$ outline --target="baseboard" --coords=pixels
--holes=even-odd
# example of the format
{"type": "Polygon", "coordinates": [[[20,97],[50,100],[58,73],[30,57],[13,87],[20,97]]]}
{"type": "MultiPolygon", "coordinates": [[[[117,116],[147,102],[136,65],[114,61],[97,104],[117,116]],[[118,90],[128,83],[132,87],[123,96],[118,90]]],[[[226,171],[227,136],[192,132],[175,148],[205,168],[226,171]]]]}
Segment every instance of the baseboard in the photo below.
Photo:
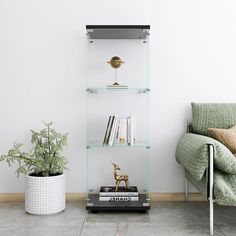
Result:
{"type": "Polygon", "coordinates": [[[75,201],[85,201],[86,197],[87,199],[87,194],[85,193],[66,193],[66,201],[70,202],[75,201]]]}
{"type": "MultiPolygon", "coordinates": [[[[185,201],[185,194],[183,193],[165,193],[151,192],[150,194],[149,192],[150,200],[153,201],[185,201]]],[[[206,198],[199,193],[188,193],[188,201],[206,201],[206,198]]]]}
{"type": "MultiPolygon", "coordinates": [[[[184,193],[164,193],[152,192],[149,194],[151,202],[152,201],[184,201],[184,193]]],[[[24,201],[24,193],[0,193],[0,202],[15,202],[24,201]]],[[[70,202],[73,201],[84,201],[86,198],[86,193],[66,193],[66,200],[70,202]]],[[[206,199],[199,193],[189,193],[188,196],[188,201],[206,201],[206,199]]]]}
{"type": "Polygon", "coordinates": [[[0,202],[23,202],[24,200],[24,195],[26,194],[22,193],[0,193],[0,202]]]}

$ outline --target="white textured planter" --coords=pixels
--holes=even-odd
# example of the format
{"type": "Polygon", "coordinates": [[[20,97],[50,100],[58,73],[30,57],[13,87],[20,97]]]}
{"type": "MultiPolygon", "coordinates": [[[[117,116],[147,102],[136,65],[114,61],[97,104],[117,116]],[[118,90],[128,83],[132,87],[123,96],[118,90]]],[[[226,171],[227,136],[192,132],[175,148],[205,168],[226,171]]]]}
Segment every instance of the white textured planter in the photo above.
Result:
{"type": "Polygon", "coordinates": [[[25,211],[31,214],[40,215],[47,215],[59,213],[65,209],[65,173],[57,176],[43,177],[36,177],[27,175],[25,179],[25,211]]]}

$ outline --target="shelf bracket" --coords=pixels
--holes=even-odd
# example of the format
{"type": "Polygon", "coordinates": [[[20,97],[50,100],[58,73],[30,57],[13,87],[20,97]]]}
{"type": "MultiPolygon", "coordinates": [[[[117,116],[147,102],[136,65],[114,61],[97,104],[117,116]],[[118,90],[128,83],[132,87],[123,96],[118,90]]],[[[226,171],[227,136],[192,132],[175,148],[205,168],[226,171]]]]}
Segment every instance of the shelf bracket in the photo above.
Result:
{"type": "Polygon", "coordinates": [[[140,89],[139,88],[138,93],[146,93],[150,92],[150,89],[148,88],[144,88],[146,89],[140,89]]]}
{"type": "Polygon", "coordinates": [[[86,91],[90,93],[97,93],[98,92],[97,89],[87,88],[86,91]]]}

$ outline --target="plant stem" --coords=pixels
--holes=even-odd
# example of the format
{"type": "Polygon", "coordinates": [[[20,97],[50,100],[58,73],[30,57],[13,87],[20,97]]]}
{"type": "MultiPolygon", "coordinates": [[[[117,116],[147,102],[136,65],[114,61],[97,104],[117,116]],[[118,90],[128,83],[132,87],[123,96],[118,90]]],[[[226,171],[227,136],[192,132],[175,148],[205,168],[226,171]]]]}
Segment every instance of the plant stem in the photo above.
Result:
{"type": "Polygon", "coordinates": [[[50,135],[50,127],[48,125],[48,141],[49,155],[49,159],[51,156],[50,143],[50,137],[49,139],[50,135]]]}

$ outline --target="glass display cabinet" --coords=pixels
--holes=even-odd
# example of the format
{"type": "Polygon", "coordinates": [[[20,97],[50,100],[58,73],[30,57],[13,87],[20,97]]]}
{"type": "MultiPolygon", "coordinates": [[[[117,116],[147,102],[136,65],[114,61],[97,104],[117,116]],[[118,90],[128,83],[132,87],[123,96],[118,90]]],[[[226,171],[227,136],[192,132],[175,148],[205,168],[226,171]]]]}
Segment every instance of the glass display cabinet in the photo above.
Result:
{"type": "Polygon", "coordinates": [[[87,186],[88,196],[86,209],[93,212],[114,210],[135,211],[140,211],[144,212],[150,209],[148,192],[149,186],[149,152],[150,148],[149,125],[149,96],[150,92],[149,81],[149,37],[150,25],[86,25],[88,42],[87,55],[87,186]]]}

